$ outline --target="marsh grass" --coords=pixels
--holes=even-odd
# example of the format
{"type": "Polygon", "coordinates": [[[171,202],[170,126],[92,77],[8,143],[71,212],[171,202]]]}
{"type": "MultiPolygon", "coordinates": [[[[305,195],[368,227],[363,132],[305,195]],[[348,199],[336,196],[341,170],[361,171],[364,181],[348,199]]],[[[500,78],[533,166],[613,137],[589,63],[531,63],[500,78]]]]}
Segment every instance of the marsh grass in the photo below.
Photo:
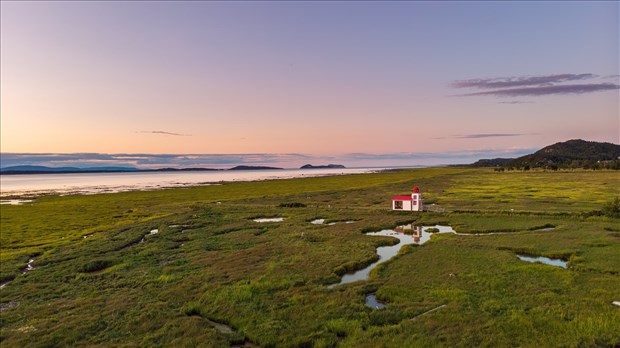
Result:
{"type": "Polygon", "coordinates": [[[250,341],[262,346],[316,347],[433,346],[612,346],[620,344],[620,313],[610,302],[620,299],[620,277],[620,221],[614,217],[585,214],[600,209],[620,192],[620,177],[614,172],[518,172],[494,173],[492,169],[431,168],[375,174],[239,183],[194,188],[84,196],[47,196],[24,206],[1,205],[0,279],[13,281],[0,291],[0,303],[20,303],[0,315],[0,339],[3,347],[44,346],[224,346],[250,341]],[[452,225],[459,233],[511,232],[499,235],[465,236],[438,233],[422,246],[404,247],[398,256],[374,270],[370,280],[327,289],[326,285],[339,281],[341,273],[364,267],[376,258],[376,247],[397,242],[391,237],[366,237],[364,233],[411,223],[452,225]],[[420,187],[425,198],[444,208],[447,213],[406,213],[389,211],[391,195],[408,192],[414,183],[420,187]],[[570,264],[569,270],[518,261],[517,252],[566,259],[570,264]],[[364,305],[365,294],[372,292],[389,307],[375,312],[364,305]],[[354,220],[355,224],[313,225],[307,222],[319,217],[331,222],[354,220]],[[268,216],[286,217],[283,222],[260,224],[251,219],[268,216]],[[35,254],[35,270],[24,275],[18,271],[35,254]],[[210,321],[230,325],[235,331],[232,335],[219,332],[210,321]],[[409,321],[419,314],[445,304],[445,308],[409,321]],[[301,203],[299,207],[278,207],[282,203],[301,203]],[[152,229],[159,229],[158,235],[148,235],[152,229]]]}

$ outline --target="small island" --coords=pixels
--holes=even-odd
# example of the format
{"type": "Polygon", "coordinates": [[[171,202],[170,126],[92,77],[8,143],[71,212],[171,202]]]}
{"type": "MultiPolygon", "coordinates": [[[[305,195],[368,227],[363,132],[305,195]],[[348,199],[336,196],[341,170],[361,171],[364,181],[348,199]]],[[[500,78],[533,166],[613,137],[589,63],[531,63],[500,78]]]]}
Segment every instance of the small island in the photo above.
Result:
{"type": "Polygon", "coordinates": [[[300,169],[343,169],[347,168],[343,165],[337,164],[332,164],[315,166],[310,164],[308,164],[301,166],[300,169]]]}

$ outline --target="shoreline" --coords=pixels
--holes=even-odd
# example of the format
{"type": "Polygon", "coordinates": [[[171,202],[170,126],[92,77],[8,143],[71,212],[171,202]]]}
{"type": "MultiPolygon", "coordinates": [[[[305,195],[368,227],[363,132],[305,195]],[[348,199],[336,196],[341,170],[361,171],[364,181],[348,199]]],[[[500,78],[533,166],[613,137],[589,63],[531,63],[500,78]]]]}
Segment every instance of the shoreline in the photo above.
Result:
{"type": "MultiPolygon", "coordinates": [[[[3,202],[18,199],[30,199],[38,197],[47,196],[88,195],[137,191],[152,191],[168,189],[221,185],[226,183],[247,182],[304,178],[376,173],[391,171],[397,169],[403,170],[408,168],[342,168],[340,169],[326,169],[333,172],[319,172],[315,170],[297,169],[288,170],[289,174],[296,171],[300,173],[289,175],[260,175],[253,177],[243,177],[243,174],[259,173],[264,174],[271,172],[286,173],[288,169],[245,171],[217,171],[215,172],[238,173],[240,177],[234,177],[220,180],[204,181],[182,181],[182,177],[172,181],[148,182],[115,185],[111,184],[81,185],[35,189],[5,189],[4,184],[0,197],[3,202]]],[[[67,178],[71,175],[85,176],[92,175],[104,175],[117,176],[136,174],[140,175],[175,174],[182,175],[187,174],[194,175],[214,173],[211,171],[174,171],[170,172],[154,171],[152,172],[134,172],[76,173],[46,173],[41,176],[53,178],[54,174],[67,178]]],[[[38,176],[41,174],[25,174],[18,177],[22,178],[26,175],[38,176]]]]}

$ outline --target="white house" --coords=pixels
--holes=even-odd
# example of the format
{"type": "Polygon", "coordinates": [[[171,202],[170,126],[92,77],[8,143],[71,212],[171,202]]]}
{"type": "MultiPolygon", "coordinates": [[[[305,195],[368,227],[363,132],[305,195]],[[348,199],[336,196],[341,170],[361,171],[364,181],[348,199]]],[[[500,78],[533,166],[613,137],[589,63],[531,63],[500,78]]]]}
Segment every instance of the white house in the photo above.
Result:
{"type": "Polygon", "coordinates": [[[423,211],[423,201],[418,187],[414,185],[413,191],[411,195],[400,195],[392,197],[392,210],[405,211],[423,211]]]}

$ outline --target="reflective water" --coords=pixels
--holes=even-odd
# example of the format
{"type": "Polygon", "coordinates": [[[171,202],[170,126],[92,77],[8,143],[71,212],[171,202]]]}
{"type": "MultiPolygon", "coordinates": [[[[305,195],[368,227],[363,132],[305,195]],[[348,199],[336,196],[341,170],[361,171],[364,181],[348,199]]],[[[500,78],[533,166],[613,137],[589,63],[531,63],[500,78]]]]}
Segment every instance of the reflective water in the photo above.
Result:
{"type": "Polygon", "coordinates": [[[567,262],[560,259],[553,259],[545,257],[535,257],[524,255],[520,255],[518,254],[517,256],[520,260],[528,262],[537,263],[541,263],[554,266],[561,267],[566,269],[567,267],[567,262]]]}
{"type": "Polygon", "coordinates": [[[339,285],[350,283],[361,280],[368,280],[370,271],[380,264],[385,262],[397,255],[402,246],[409,244],[416,244],[420,245],[430,240],[432,233],[426,232],[426,229],[435,228],[440,231],[434,233],[456,233],[450,226],[434,225],[436,226],[416,226],[412,224],[407,224],[388,230],[384,230],[377,232],[365,233],[369,236],[390,236],[398,239],[399,241],[396,245],[379,247],[375,250],[379,256],[379,260],[364,268],[353,273],[343,275],[340,282],[327,287],[332,288],[339,285]]]}
{"type": "Polygon", "coordinates": [[[32,265],[32,263],[36,260],[33,258],[29,259],[29,260],[24,268],[22,268],[21,272],[22,274],[26,274],[26,273],[30,272],[35,269],[32,265]]]}
{"type": "Polygon", "coordinates": [[[259,218],[253,219],[253,221],[262,223],[263,222],[281,222],[285,219],[282,217],[276,217],[274,218],[259,218]]]}
{"type": "MultiPolygon", "coordinates": [[[[325,219],[319,218],[320,219],[315,219],[309,222],[312,224],[323,224],[325,223],[325,219]]],[[[345,224],[348,224],[355,223],[355,221],[351,220],[347,221],[344,221],[345,224]]],[[[331,222],[326,225],[334,225],[338,222],[331,222]]]]}
{"type": "Polygon", "coordinates": [[[27,199],[10,199],[6,200],[0,200],[0,204],[17,205],[21,205],[25,203],[30,203],[34,201],[35,200],[27,199]]]}
{"type": "Polygon", "coordinates": [[[375,294],[374,293],[372,294],[368,294],[366,297],[365,302],[366,306],[370,307],[374,309],[382,309],[386,307],[386,306],[378,301],[375,294]]]}
{"type": "Polygon", "coordinates": [[[51,193],[70,194],[76,193],[85,194],[155,189],[213,183],[239,181],[249,181],[306,177],[374,172],[382,170],[382,168],[353,168],[351,169],[324,169],[304,170],[294,169],[272,170],[221,171],[185,172],[109,173],[85,173],[0,175],[0,184],[2,188],[1,197],[18,195],[51,193]]]}
{"type": "Polygon", "coordinates": [[[215,329],[224,334],[230,334],[234,333],[234,330],[230,326],[217,322],[213,321],[209,319],[206,319],[207,322],[212,325],[215,329]]]}

